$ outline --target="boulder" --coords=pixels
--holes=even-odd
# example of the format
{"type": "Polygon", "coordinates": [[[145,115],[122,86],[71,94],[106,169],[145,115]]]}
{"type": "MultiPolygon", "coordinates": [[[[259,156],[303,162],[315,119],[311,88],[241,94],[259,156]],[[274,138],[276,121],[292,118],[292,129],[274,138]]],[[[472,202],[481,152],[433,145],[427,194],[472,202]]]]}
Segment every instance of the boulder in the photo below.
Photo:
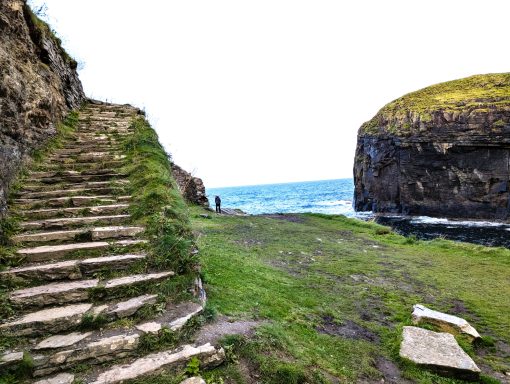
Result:
{"type": "Polygon", "coordinates": [[[416,364],[426,367],[442,375],[467,380],[479,380],[480,370],[475,363],[460,347],[451,333],[440,333],[431,331],[416,327],[406,326],[403,331],[403,339],[400,350],[400,356],[411,361],[416,364]]]}

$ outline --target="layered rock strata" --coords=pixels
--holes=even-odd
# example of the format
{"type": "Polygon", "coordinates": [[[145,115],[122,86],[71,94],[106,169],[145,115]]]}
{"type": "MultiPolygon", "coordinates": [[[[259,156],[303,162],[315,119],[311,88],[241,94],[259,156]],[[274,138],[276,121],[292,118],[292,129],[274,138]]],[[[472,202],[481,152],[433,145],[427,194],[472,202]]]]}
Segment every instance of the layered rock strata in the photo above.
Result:
{"type": "Polygon", "coordinates": [[[62,48],[59,40],[47,25],[34,15],[24,0],[6,0],[0,2],[0,182],[0,216],[5,211],[8,186],[24,160],[37,148],[56,133],[55,124],[71,109],[78,107],[85,98],[81,83],[76,72],[77,64],[62,48]]]}
{"type": "Polygon", "coordinates": [[[367,122],[359,129],[354,168],[354,181],[355,185],[354,206],[357,211],[367,211],[462,218],[494,219],[508,221],[510,216],[510,74],[499,74],[479,75],[432,86],[404,96],[383,107],[374,118],[367,122]]]}

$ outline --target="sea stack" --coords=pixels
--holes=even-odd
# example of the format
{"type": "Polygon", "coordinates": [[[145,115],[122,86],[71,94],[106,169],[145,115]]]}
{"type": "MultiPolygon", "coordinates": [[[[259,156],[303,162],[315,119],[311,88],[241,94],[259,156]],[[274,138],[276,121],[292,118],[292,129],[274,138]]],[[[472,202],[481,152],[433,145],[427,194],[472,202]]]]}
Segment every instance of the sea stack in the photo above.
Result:
{"type": "Polygon", "coordinates": [[[369,121],[359,128],[354,167],[355,199],[355,210],[360,211],[481,219],[510,220],[510,73],[478,75],[431,86],[404,96],[386,105],[369,121]]]}

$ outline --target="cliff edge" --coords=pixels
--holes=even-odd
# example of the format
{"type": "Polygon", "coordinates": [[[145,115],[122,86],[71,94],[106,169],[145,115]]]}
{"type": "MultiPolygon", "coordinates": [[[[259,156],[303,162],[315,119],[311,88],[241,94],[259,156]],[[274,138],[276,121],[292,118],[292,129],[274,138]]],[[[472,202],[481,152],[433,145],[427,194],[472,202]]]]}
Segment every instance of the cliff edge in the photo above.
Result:
{"type": "Polygon", "coordinates": [[[9,185],[18,171],[23,161],[27,159],[32,151],[42,146],[48,139],[56,134],[56,125],[70,109],[79,107],[85,97],[81,84],[76,71],[77,63],[63,49],[60,42],[48,25],[36,17],[24,0],[6,0],[0,2],[0,175],[0,216],[4,213],[6,206],[6,198],[9,185]]]}
{"type": "Polygon", "coordinates": [[[404,214],[504,220],[510,220],[509,164],[510,160],[510,73],[478,75],[435,85],[406,95],[386,105],[369,121],[363,124],[359,130],[354,166],[354,181],[355,185],[354,204],[356,210],[404,214]]]}

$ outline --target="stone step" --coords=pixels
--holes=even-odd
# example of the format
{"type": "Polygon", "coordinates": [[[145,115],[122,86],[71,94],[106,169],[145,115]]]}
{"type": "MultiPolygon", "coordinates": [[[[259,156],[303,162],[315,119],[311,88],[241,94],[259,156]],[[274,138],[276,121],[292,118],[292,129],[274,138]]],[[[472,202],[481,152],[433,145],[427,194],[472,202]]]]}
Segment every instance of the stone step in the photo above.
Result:
{"type": "Polygon", "coordinates": [[[225,351],[221,348],[217,349],[209,343],[199,346],[185,345],[176,349],[153,353],[136,359],[129,363],[111,366],[98,373],[92,374],[84,380],[85,383],[94,384],[113,384],[148,376],[158,373],[162,371],[184,366],[193,358],[200,360],[200,368],[203,369],[213,368],[221,364],[225,359],[225,351]]]}
{"type": "Polygon", "coordinates": [[[120,145],[116,143],[114,144],[109,141],[104,142],[100,142],[92,143],[84,144],[86,143],[74,144],[68,143],[62,148],[57,149],[52,152],[52,155],[74,155],[78,154],[94,152],[98,151],[103,152],[119,152],[121,149],[120,145]]]}
{"type": "Polygon", "coordinates": [[[128,226],[109,226],[105,227],[88,228],[56,231],[29,233],[24,233],[13,236],[12,240],[17,243],[39,242],[62,241],[73,241],[86,238],[91,241],[117,238],[134,237],[144,231],[144,227],[128,226]]]}
{"type": "Polygon", "coordinates": [[[22,230],[53,229],[71,228],[79,226],[106,224],[111,225],[124,223],[128,221],[131,215],[124,214],[122,215],[90,216],[86,217],[64,218],[50,219],[38,221],[22,222],[18,224],[22,230]]]}
{"type": "Polygon", "coordinates": [[[109,152],[92,152],[94,153],[82,154],[74,157],[58,156],[50,156],[47,161],[54,162],[60,162],[64,163],[73,162],[104,162],[112,160],[122,160],[126,158],[126,156],[122,154],[112,154],[109,152]]]}
{"type": "MultiPolygon", "coordinates": [[[[157,295],[143,295],[126,300],[97,306],[95,306],[91,303],[78,304],[74,304],[46,309],[26,314],[11,322],[0,324],[0,330],[6,334],[13,336],[29,336],[33,337],[50,334],[56,335],[61,332],[69,331],[78,328],[86,318],[102,316],[103,320],[111,322],[119,319],[133,316],[143,307],[156,303],[157,299],[157,295]]],[[[34,348],[35,350],[54,349],[69,346],[90,336],[91,332],[84,333],[72,333],[71,339],[62,335],[59,337],[48,337],[40,341],[34,348]]]]}
{"type": "Polygon", "coordinates": [[[7,270],[0,272],[0,276],[10,276],[35,281],[72,280],[81,279],[84,277],[91,276],[97,272],[103,270],[118,271],[127,269],[135,263],[145,259],[146,254],[124,254],[122,255],[116,255],[84,259],[70,260],[54,263],[33,265],[7,269],[7,270]]]}
{"type": "Polygon", "coordinates": [[[45,209],[29,210],[19,213],[24,217],[29,217],[33,219],[61,218],[64,217],[68,218],[80,216],[87,217],[87,215],[94,216],[92,215],[111,214],[122,214],[127,212],[129,208],[129,204],[113,204],[109,205],[101,205],[86,207],[63,208],[53,209],[45,209]]]}
{"type": "Polygon", "coordinates": [[[107,181],[112,179],[125,178],[129,175],[121,173],[113,172],[115,173],[95,174],[82,174],[80,173],[75,175],[52,177],[43,177],[39,178],[35,177],[31,178],[31,182],[37,183],[50,184],[54,184],[67,182],[71,183],[76,182],[78,183],[88,181],[107,181]]]}
{"type": "MultiPolygon", "coordinates": [[[[135,326],[130,328],[93,331],[92,334],[82,333],[72,333],[69,338],[64,335],[42,340],[38,345],[45,346],[40,355],[34,355],[35,376],[47,375],[63,369],[71,368],[84,360],[89,364],[98,364],[129,355],[135,355],[139,353],[137,350],[140,345],[140,337],[149,332],[158,338],[162,333],[156,331],[146,331],[135,326]],[[105,355],[106,350],[110,352],[105,355]],[[65,346],[58,345],[65,344],[65,346]]],[[[119,304],[115,307],[110,306],[108,311],[117,311],[116,317],[118,318],[122,315],[128,315],[141,306],[142,296],[119,304]]],[[[171,330],[177,333],[183,329],[187,321],[192,317],[188,314],[184,315],[186,322],[168,314],[172,311],[164,314],[168,319],[168,324],[177,323],[182,325],[171,330]]],[[[190,302],[178,304],[184,308],[189,306],[190,302]]],[[[109,320],[110,316],[105,310],[104,314],[109,320]]]]}
{"type": "Polygon", "coordinates": [[[29,172],[28,178],[31,180],[42,178],[53,178],[58,177],[62,178],[70,176],[72,177],[76,176],[95,175],[114,174],[117,172],[110,168],[105,168],[101,169],[97,169],[78,171],[69,170],[61,171],[41,171],[29,172]]]}
{"type": "Polygon", "coordinates": [[[125,179],[116,179],[108,181],[95,181],[79,183],[73,183],[55,184],[51,185],[47,184],[31,184],[23,185],[21,191],[26,192],[40,192],[56,190],[76,189],[105,188],[109,187],[116,188],[116,187],[120,188],[125,187],[129,185],[129,179],[123,178],[125,179]]]}
{"type": "Polygon", "coordinates": [[[18,209],[31,210],[38,208],[55,208],[59,207],[63,208],[72,207],[82,207],[92,206],[113,204],[130,200],[129,196],[99,195],[93,195],[85,196],[75,195],[77,196],[52,198],[44,199],[43,198],[37,199],[26,199],[24,198],[14,199],[13,203],[17,206],[18,209]]]}
{"type": "Polygon", "coordinates": [[[142,274],[126,276],[112,279],[101,282],[97,279],[82,280],[52,283],[45,285],[21,289],[14,291],[9,294],[9,301],[15,306],[24,308],[35,307],[44,307],[50,305],[59,305],[72,303],[86,301],[92,298],[92,289],[99,289],[104,290],[104,294],[107,295],[120,288],[133,287],[142,284],[149,283],[154,284],[175,275],[170,271],[157,273],[142,274]]]}
{"type": "Polygon", "coordinates": [[[17,255],[24,257],[30,262],[37,262],[62,259],[67,255],[77,251],[98,250],[107,250],[112,247],[127,247],[146,243],[146,240],[121,240],[108,243],[109,242],[101,241],[81,243],[66,244],[50,246],[41,246],[30,248],[24,248],[17,250],[17,255]]]}
{"type": "Polygon", "coordinates": [[[107,166],[111,168],[120,169],[126,165],[126,160],[111,160],[103,162],[77,162],[70,158],[65,162],[55,162],[42,164],[34,166],[34,170],[51,171],[61,170],[82,171],[96,170],[99,169],[104,168],[107,166]]]}
{"type": "Polygon", "coordinates": [[[102,195],[114,193],[116,195],[124,192],[124,188],[120,187],[116,187],[104,186],[106,187],[86,188],[67,189],[59,190],[61,189],[47,191],[31,192],[27,192],[21,191],[17,194],[18,198],[27,199],[49,198],[68,197],[77,196],[98,195],[102,195]]]}

